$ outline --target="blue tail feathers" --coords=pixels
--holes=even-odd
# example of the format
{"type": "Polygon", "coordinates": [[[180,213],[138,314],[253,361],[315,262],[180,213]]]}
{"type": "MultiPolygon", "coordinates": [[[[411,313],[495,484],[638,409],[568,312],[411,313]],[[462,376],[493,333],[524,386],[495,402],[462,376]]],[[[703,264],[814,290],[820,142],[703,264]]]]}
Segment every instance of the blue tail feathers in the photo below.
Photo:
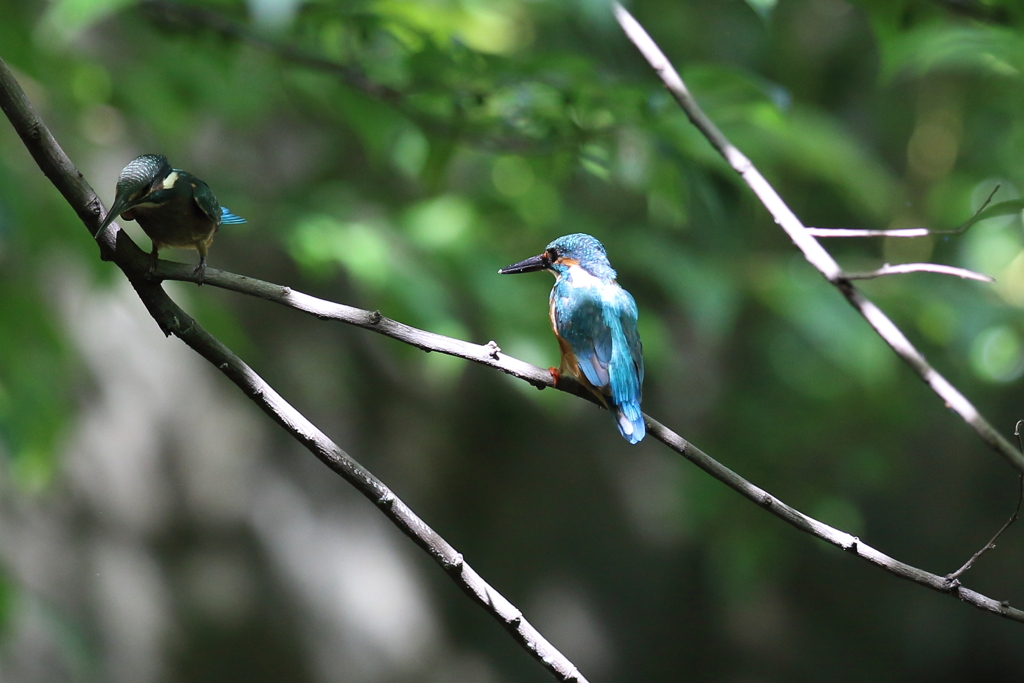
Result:
{"type": "Polygon", "coordinates": [[[221,207],[221,224],[242,224],[248,222],[244,219],[234,214],[224,207],[221,207]]]}
{"type": "Polygon", "coordinates": [[[621,435],[631,444],[635,444],[642,440],[646,433],[646,428],[639,402],[633,400],[614,407],[616,422],[621,435]]]}

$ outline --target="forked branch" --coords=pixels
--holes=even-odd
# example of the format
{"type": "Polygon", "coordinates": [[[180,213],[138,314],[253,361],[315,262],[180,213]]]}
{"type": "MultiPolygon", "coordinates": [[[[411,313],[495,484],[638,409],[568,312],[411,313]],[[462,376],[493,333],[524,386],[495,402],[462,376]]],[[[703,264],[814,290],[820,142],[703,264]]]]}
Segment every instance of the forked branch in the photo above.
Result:
{"type": "MultiPolygon", "coordinates": [[[[146,278],[148,257],[119,229],[104,231],[98,240],[102,258],[112,261],[122,269],[152,316],[165,334],[174,334],[221,371],[267,414],[320,460],[378,506],[389,519],[437,562],[461,589],[505,627],[517,642],[533,656],[559,680],[585,683],[585,679],[572,663],[538,632],[514,605],[492,587],[464,561],[463,556],[421,519],[384,484],[339,447],[287,402],[254,371],[171,300],[158,280],[146,278]]],[[[95,234],[103,211],[101,202],[44,125],[6,64],[0,58],[0,106],[42,170],[78,214],[86,228],[95,234]]]]}
{"type": "Polygon", "coordinates": [[[806,227],[806,231],[813,236],[829,238],[857,238],[880,237],[913,238],[927,236],[946,236],[962,234],[975,224],[981,221],[998,216],[1018,214],[1024,209],[1024,200],[1008,200],[990,206],[991,201],[1001,186],[997,184],[990,193],[982,204],[967,221],[955,228],[947,230],[934,230],[926,228],[869,229],[824,228],[806,227]]]}
{"type": "Polygon", "coordinates": [[[623,31],[639,50],[691,121],[749,186],[774,219],[801,251],[808,262],[842,293],[847,300],[899,357],[905,361],[948,407],[959,415],[987,445],[1008,461],[1019,472],[1024,473],[1024,456],[984,418],[971,402],[931,365],[887,315],[853,285],[835,260],[819,243],[754,166],[721,132],[701,109],[670,62],[644,29],[622,5],[615,3],[614,12],[623,31]]]}
{"type": "MultiPolygon", "coordinates": [[[[564,376],[554,388],[550,372],[502,353],[495,342],[476,344],[409,326],[381,315],[379,311],[370,311],[328,301],[297,292],[291,288],[209,268],[204,277],[205,284],[268,300],[326,320],[334,320],[376,332],[426,351],[439,352],[490,367],[528,382],[540,388],[553,388],[595,402],[592,394],[564,376]]],[[[648,434],[683,456],[701,469],[743,496],[796,528],[859,557],[897,576],[946,594],[953,590],[946,579],[897,560],[862,542],[856,537],[806,515],[737,474],[656,420],[645,414],[648,434]]],[[[957,584],[954,594],[962,600],[982,609],[1024,623],[1024,612],[957,584]]],[[[190,265],[161,261],[154,276],[158,278],[199,282],[190,265]]]]}
{"type": "MultiPolygon", "coordinates": [[[[1017,521],[1024,498],[1024,475],[1019,475],[1018,498],[1015,511],[985,546],[979,550],[961,567],[947,576],[946,580],[951,589],[959,584],[959,577],[969,570],[978,559],[989,550],[994,549],[996,540],[1011,526],[1017,521]]],[[[1024,436],[1021,432],[1021,425],[1024,424],[1024,420],[1019,420],[1015,427],[1015,433],[1021,446],[1021,451],[1024,452],[1024,436]]]]}

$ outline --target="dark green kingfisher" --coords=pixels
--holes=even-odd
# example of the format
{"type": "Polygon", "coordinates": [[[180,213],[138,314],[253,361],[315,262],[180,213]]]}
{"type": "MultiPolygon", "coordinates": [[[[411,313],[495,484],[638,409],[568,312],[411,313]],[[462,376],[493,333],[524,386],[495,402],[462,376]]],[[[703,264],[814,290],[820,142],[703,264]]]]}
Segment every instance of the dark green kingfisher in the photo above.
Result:
{"type": "Polygon", "coordinates": [[[123,220],[135,220],[152,241],[150,275],[156,270],[159,250],[164,247],[197,249],[201,262],[195,270],[201,285],[205,274],[207,251],[220,224],[238,224],[247,222],[220,206],[214,194],[206,183],[188,172],[172,168],[164,155],[146,154],[131,161],[121,172],[117,182],[114,202],[103,220],[96,237],[119,215],[123,220]]]}

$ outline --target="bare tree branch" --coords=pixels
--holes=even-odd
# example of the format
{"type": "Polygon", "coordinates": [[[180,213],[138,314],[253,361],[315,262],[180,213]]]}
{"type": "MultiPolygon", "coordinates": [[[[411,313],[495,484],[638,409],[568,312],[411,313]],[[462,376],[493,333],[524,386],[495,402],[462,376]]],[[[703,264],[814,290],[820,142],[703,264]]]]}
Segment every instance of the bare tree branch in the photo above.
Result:
{"type": "MultiPolygon", "coordinates": [[[[219,287],[281,304],[326,320],[335,320],[379,333],[426,351],[439,352],[493,368],[528,382],[539,388],[554,388],[580,397],[599,405],[592,394],[567,377],[561,377],[556,388],[548,371],[504,354],[494,341],[479,345],[416,328],[385,317],[378,311],[370,311],[328,301],[297,292],[290,288],[219,270],[207,269],[203,281],[206,285],[219,287]]],[[[704,471],[753,502],[796,528],[849,552],[895,575],[943,593],[954,592],[957,597],[981,609],[1024,623],[1024,612],[961,586],[952,586],[942,577],[901,562],[861,542],[858,538],[808,516],[743,478],[656,420],[645,414],[648,434],[683,456],[704,471]]],[[[190,265],[160,261],[154,277],[199,283],[198,277],[190,265]]]]}
{"type": "Polygon", "coordinates": [[[864,272],[844,272],[844,278],[848,280],[865,280],[890,275],[905,274],[919,272],[926,272],[956,276],[957,277],[991,283],[996,281],[992,277],[962,268],[930,263],[906,263],[894,265],[886,264],[877,270],[864,272]]]}
{"type": "Polygon", "coordinates": [[[893,322],[846,278],[839,265],[810,233],[756,168],[721,132],[700,108],[669,61],[639,23],[620,4],[614,3],[614,11],[620,26],[651,66],[695,126],[743,179],[806,258],[831,284],[835,286],[876,332],[920,377],[950,409],[957,413],[977,434],[983,441],[1004,458],[1019,472],[1024,473],[1024,456],[983,417],[971,402],[933,367],[893,322]]]}
{"type": "MultiPolygon", "coordinates": [[[[120,267],[165,335],[175,335],[220,370],[268,415],[333,471],[341,476],[375,504],[404,533],[429,554],[464,591],[509,631],[513,638],[559,680],[581,683],[587,681],[576,667],[535,629],[516,607],[492,587],[465,562],[461,554],[423,521],[383,483],[339,447],[289,404],[254,371],[171,300],[158,281],[145,277],[148,258],[119,227],[105,232],[98,239],[102,258],[112,261],[120,267]]],[[[4,61],[0,58],[0,106],[42,170],[77,213],[92,234],[98,229],[102,212],[101,202],[42,122],[4,61]]]]}

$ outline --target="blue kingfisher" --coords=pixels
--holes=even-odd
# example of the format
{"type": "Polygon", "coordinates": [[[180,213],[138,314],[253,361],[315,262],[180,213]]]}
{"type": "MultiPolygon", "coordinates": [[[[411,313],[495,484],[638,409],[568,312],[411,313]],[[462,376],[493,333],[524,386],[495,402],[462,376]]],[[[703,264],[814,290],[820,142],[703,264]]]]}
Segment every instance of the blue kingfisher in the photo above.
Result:
{"type": "Polygon", "coordinates": [[[205,274],[207,251],[220,224],[238,224],[247,222],[221,206],[206,183],[188,172],[172,168],[164,155],[146,154],[131,161],[121,172],[117,182],[114,202],[103,220],[96,237],[119,215],[123,220],[136,220],[152,241],[150,275],[156,270],[159,250],[164,247],[197,249],[201,261],[195,270],[201,285],[205,274]]]}
{"type": "Polygon", "coordinates": [[[604,246],[591,235],[576,233],[561,237],[551,242],[543,253],[499,270],[499,274],[513,274],[545,270],[552,271],[556,280],[549,299],[550,320],[561,351],[560,369],[549,369],[556,384],[560,375],[568,372],[612,411],[621,435],[632,445],[644,438],[646,430],[643,415],[640,408],[644,370],[641,341],[637,329],[638,310],[633,297],[616,282],[617,273],[609,263],[604,246]]]}

